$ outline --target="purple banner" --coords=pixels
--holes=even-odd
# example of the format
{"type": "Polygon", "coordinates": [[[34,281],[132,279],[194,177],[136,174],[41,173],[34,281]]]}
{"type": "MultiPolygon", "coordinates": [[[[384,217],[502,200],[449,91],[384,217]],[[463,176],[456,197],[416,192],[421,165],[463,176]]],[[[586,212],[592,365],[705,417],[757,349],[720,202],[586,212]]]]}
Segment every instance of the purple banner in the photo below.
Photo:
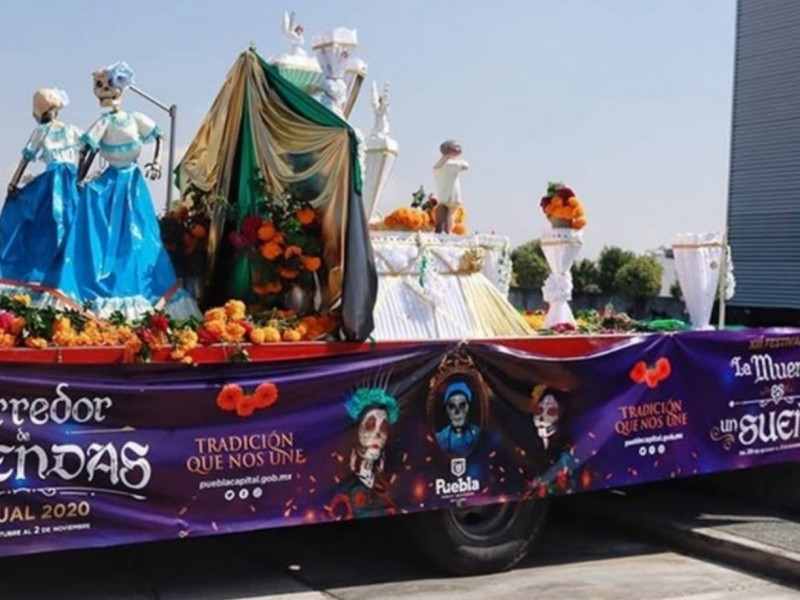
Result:
{"type": "Polygon", "coordinates": [[[684,334],[626,339],[592,355],[569,359],[553,359],[498,345],[427,343],[409,349],[375,350],[367,354],[273,363],[207,365],[191,368],[174,365],[12,365],[0,370],[0,556],[70,548],[112,545],[437,509],[591,490],[800,459],[800,330],[684,334]]]}

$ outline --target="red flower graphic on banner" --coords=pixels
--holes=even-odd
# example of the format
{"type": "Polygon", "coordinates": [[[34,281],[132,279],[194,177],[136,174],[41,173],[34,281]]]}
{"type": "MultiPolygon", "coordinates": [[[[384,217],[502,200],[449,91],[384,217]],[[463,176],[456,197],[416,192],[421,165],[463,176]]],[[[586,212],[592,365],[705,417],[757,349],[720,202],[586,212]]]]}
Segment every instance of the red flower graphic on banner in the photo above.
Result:
{"type": "Polygon", "coordinates": [[[231,412],[235,411],[239,417],[247,417],[252,416],[257,409],[265,409],[274,404],[278,398],[278,388],[274,383],[268,382],[263,382],[257,387],[252,395],[246,394],[240,386],[235,384],[229,384],[224,386],[220,391],[216,399],[217,406],[222,410],[231,412]]]}
{"type": "Polygon", "coordinates": [[[217,406],[223,410],[228,411],[235,411],[240,400],[244,395],[242,388],[239,386],[234,384],[230,384],[223,387],[219,393],[216,400],[217,406]]]}
{"type": "Polygon", "coordinates": [[[638,361],[631,370],[629,374],[631,380],[638,384],[645,384],[652,389],[656,388],[660,382],[666,380],[671,374],[671,364],[665,356],[658,359],[653,367],[648,367],[644,361],[638,361]]]}
{"type": "Polygon", "coordinates": [[[260,409],[269,407],[277,401],[278,397],[278,390],[276,385],[270,382],[264,382],[257,387],[254,393],[255,407],[260,409]]]}

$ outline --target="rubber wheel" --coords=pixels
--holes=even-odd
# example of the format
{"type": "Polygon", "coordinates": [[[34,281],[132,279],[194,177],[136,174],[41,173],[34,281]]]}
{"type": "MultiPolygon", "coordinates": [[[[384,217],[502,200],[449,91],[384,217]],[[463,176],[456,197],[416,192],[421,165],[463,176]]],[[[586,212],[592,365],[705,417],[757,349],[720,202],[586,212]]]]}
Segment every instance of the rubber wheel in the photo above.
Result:
{"type": "Polygon", "coordinates": [[[433,512],[418,515],[412,520],[415,540],[420,550],[439,567],[453,575],[479,575],[511,569],[523,559],[540,532],[546,516],[548,504],[545,500],[535,499],[529,501],[490,505],[433,512]]]}

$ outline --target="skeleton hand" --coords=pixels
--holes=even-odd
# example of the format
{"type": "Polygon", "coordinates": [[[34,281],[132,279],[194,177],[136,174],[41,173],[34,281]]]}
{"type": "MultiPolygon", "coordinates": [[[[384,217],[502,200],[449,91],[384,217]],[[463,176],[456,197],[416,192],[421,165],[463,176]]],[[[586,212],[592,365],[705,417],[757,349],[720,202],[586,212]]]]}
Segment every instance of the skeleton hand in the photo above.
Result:
{"type": "Polygon", "coordinates": [[[145,164],[145,176],[152,180],[156,180],[161,178],[162,174],[162,170],[161,165],[156,161],[145,164]]]}

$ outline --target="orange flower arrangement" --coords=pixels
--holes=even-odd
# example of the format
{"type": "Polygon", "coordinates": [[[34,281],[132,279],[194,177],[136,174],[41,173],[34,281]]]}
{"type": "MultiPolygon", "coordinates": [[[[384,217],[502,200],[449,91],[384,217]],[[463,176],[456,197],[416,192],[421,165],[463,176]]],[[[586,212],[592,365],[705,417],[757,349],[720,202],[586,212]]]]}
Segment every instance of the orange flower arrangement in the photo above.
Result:
{"type": "Polygon", "coordinates": [[[260,384],[252,395],[246,394],[240,386],[235,384],[229,384],[224,386],[217,395],[216,402],[217,406],[222,410],[228,412],[236,412],[239,417],[247,417],[252,416],[257,409],[265,409],[275,404],[278,398],[278,389],[276,385],[270,382],[265,382],[260,384]]]}
{"type": "Polygon", "coordinates": [[[179,205],[162,216],[159,221],[162,240],[167,251],[179,276],[195,276],[201,274],[206,267],[208,235],[211,224],[210,211],[215,204],[224,203],[224,199],[210,195],[196,188],[189,188],[179,205]]]}
{"type": "Polygon", "coordinates": [[[549,182],[547,192],[540,202],[540,206],[550,222],[555,226],[576,229],[583,229],[587,223],[584,207],[573,190],[558,182],[549,182]]]}
{"type": "Polygon", "coordinates": [[[257,203],[261,214],[252,214],[243,219],[238,232],[231,233],[228,239],[235,248],[248,259],[251,273],[251,288],[256,302],[263,308],[275,308],[281,305],[282,299],[280,295],[297,285],[307,291],[314,291],[317,284],[316,273],[323,268],[322,251],[321,215],[308,203],[286,194],[272,199],[265,194],[266,183],[258,178],[254,178],[255,191],[262,199],[257,203]]]}
{"type": "MultiPolygon", "coordinates": [[[[424,231],[432,231],[436,225],[436,207],[438,203],[437,199],[431,195],[427,195],[421,186],[418,191],[413,194],[411,205],[398,208],[383,219],[383,228],[393,230],[424,231]]],[[[455,224],[451,233],[461,236],[469,232],[466,226],[466,210],[462,205],[456,209],[455,224]]]]}

